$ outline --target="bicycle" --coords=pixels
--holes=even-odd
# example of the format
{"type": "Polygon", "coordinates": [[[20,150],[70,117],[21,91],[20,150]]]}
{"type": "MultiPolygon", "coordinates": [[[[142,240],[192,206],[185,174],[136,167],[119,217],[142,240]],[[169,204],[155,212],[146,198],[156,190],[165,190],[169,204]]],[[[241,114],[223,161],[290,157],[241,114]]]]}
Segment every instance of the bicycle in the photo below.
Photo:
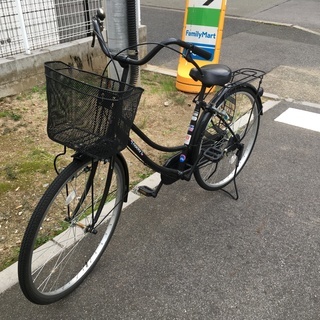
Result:
{"type": "Polygon", "coordinates": [[[245,165],[255,144],[259,128],[260,116],[263,112],[261,98],[263,91],[261,84],[265,73],[259,70],[246,68],[232,72],[227,66],[219,64],[199,67],[194,60],[194,54],[209,60],[210,54],[203,49],[178,39],[171,38],[159,43],[142,59],[133,58],[124,53],[112,54],[106,44],[101,33],[104,16],[100,9],[93,18],[93,45],[96,36],[104,53],[112,62],[118,61],[123,69],[121,79],[114,80],[104,76],[76,69],[61,62],[45,62],[48,104],[48,134],[51,139],[63,145],[65,154],[67,147],[75,150],[72,162],[60,172],[41,198],[28,224],[21,246],[18,264],[18,273],[20,286],[25,296],[35,304],[50,304],[68,295],[87,277],[97,263],[108,245],[118,222],[123,203],[127,201],[129,190],[129,173],[125,158],[121,152],[126,147],[147,166],[161,174],[161,182],[156,188],[140,187],[138,191],[146,196],[156,197],[161,187],[182,180],[189,181],[193,175],[198,184],[206,190],[220,190],[233,181],[235,186],[236,177],[245,165]],[[194,108],[187,131],[187,136],[182,146],[166,147],[155,143],[134,124],[134,119],[143,89],[127,83],[130,66],[140,66],[151,60],[162,48],[170,48],[178,52],[194,65],[190,72],[190,76],[201,83],[201,89],[194,99],[194,108]],[[151,147],[160,151],[175,153],[163,165],[150,159],[147,155],[129,135],[130,129],[151,147]],[[220,88],[209,101],[205,101],[210,90],[216,86],[220,88]],[[181,52],[172,48],[172,44],[184,48],[181,52]],[[256,86],[250,84],[254,80],[259,81],[256,86]]]}

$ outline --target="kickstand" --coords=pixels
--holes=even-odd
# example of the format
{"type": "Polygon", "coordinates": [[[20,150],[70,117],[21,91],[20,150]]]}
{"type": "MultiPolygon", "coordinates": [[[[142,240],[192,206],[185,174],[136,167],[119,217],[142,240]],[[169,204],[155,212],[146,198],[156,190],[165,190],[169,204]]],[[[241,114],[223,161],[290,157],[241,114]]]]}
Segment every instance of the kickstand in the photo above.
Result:
{"type": "Polygon", "coordinates": [[[235,190],[235,195],[234,195],[230,192],[222,188],[221,191],[222,191],[229,195],[232,199],[237,200],[239,199],[239,195],[237,186],[236,182],[237,166],[235,172],[233,179],[234,186],[235,190]]]}
{"type": "Polygon", "coordinates": [[[222,188],[221,190],[229,195],[232,199],[237,200],[239,199],[239,195],[237,186],[236,181],[236,180],[238,169],[239,164],[242,157],[243,149],[243,144],[240,144],[238,148],[238,150],[236,154],[237,156],[237,163],[235,169],[234,176],[232,180],[233,180],[235,191],[235,195],[232,194],[228,191],[222,188]]]}

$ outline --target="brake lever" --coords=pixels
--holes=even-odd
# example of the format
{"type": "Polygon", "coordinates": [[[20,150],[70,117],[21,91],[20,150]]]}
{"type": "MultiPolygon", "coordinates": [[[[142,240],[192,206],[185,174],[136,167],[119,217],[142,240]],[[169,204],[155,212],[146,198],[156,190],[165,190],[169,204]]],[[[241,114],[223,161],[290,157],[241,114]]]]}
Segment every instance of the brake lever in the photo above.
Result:
{"type": "Polygon", "coordinates": [[[196,63],[192,57],[192,51],[189,49],[187,49],[185,54],[184,57],[186,60],[188,62],[195,66],[197,70],[198,70],[201,75],[202,77],[203,75],[203,73],[201,69],[197,63],[196,63]]]}
{"type": "MultiPolygon", "coordinates": [[[[96,16],[93,17],[93,20],[97,22],[99,26],[100,31],[101,33],[104,29],[103,22],[105,18],[105,14],[103,9],[101,8],[100,7],[97,11],[96,16]]],[[[91,47],[93,48],[95,45],[95,40],[96,34],[95,30],[93,30],[92,35],[93,39],[92,40],[91,47]]]]}

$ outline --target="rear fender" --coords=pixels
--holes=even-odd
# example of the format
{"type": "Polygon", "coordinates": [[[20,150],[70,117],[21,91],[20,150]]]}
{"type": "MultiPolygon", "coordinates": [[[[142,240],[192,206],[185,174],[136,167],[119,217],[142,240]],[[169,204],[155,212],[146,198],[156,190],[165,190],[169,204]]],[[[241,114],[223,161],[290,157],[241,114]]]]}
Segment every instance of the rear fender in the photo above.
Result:
{"type": "Polygon", "coordinates": [[[259,87],[258,89],[249,83],[245,83],[247,84],[242,84],[242,86],[244,86],[248,88],[253,91],[253,92],[256,97],[257,104],[258,106],[259,114],[262,115],[263,115],[263,107],[261,98],[263,95],[264,91],[262,87],[259,87]]]}

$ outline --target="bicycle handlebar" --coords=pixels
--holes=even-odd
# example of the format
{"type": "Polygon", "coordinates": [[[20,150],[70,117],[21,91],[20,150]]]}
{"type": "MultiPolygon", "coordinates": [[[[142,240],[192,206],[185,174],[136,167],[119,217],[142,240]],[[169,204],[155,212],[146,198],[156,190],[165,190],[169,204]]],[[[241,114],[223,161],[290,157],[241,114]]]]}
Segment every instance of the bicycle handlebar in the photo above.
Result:
{"type": "Polygon", "coordinates": [[[120,63],[124,63],[132,65],[143,65],[149,62],[161,49],[170,45],[177,45],[184,48],[190,52],[195,54],[207,60],[211,59],[211,53],[208,52],[192,44],[179,39],[174,38],[170,38],[165,40],[158,44],[143,58],[139,60],[133,59],[126,55],[111,54],[111,53],[104,40],[103,36],[101,32],[102,28],[102,22],[105,17],[105,15],[102,9],[98,9],[97,14],[92,18],[93,30],[93,38],[92,47],[94,44],[95,36],[97,36],[100,46],[105,55],[112,59],[116,60],[120,63]]]}

